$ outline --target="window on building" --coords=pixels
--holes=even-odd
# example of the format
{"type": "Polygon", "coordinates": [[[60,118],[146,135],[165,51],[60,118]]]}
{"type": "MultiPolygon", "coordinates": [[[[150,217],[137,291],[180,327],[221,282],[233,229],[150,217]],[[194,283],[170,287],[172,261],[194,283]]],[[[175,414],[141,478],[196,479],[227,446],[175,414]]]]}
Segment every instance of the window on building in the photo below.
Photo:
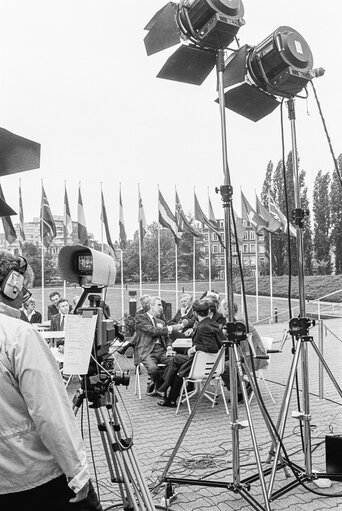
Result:
{"type": "Polygon", "coordinates": [[[255,257],[251,257],[250,260],[250,265],[252,266],[256,266],[256,259],[255,257]]]}
{"type": "Polygon", "coordinates": [[[213,253],[218,253],[218,245],[213,245],[213,253]]]}
{"type": "Polygon", "coordinates": [[[253,241],[255,240],[255,232],[256,231],[252,230],[250,231],[249,232],[249,239],[253,241]]]}
{"type": "Polygon", "coordinates": [[[218,236],[214,233],[213,232],[212,240],[214,241],[218,241],[218,236]]]}
{"type": "Polygon", "coordinates": [[[248,244],[243,244],[243,251],[244,253],[248,253],[248,244]]]}
{"type": "Polygon", "coordinates": [[[263,245],[258,245],[258,251],[260,254],[264,254],[265,252],[265,246],[263,245]]]}
{"type": "Polygon", "coordinates": [[[248,240],[248,231],[245,231],[244,236],[243,240],[244,238],[244,240],[248,240]]]}
{"type": "Polygon", "coordinates": [[[250,244],[250,251],[251,253],[255,253],[256,252],[255,248],[255,244],[250,244]]]}

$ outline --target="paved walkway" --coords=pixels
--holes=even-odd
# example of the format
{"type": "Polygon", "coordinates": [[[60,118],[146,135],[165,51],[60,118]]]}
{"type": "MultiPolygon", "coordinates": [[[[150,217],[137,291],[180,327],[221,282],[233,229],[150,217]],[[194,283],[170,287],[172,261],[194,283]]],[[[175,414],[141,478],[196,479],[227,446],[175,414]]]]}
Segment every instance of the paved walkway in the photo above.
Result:
{"type": "MultiPolygon", "coordinates": [[[[141,471],[147,480],[155,505],[159,507],[164,494],[164,485],[157,485],[188,418],[186,407],[182,406],[177,416],[174,409],[157,407],[157,398],[145,396],[147,378],[145,372],[141,375],[142,400],[134,394],[134,373],[132,359],[119,355],[118,362],[122,369],[131,369],[131,378],[129,387],[117,387],[120,397],[117,408],[122,416],[129,437],[133,436],[135,450],[141,471]]],[[[230,483],[233,479],[232,468],[232,438],[230,419],[226,414],[222,400],[212,409],[209,402],[203,399],[175,458],[166,475],[182,478],[230,483]]],[[[329,378],[324,376],[324,400],[319,399],[319,377],[318,358],[310,345],[309,350],[309,383],[311,415],[312,463],[314,471],[325,472],[325,435],[342,435],[342,400],[329,378]]],[[[245,499],[230,489],[210,486],[192,486],[181,484],[176,487],[177,497],[169,507],[175,511],[200,511],[217,510],[224,511],[254,509],[245,499]]],[[[110,481],[108,467],[102,442],[98,433],[93,409],[85,406],[83,413],[80,409],[77,415],[89,450],[89,458],[94,457],[99,490],[104,510],[122,502],[117,484],[110,481]],[[89,415],[90,427],[86,416],[89,415]]],[[[311,492],[342,493],[342,483],[333,482],[330,488],[319,488],[313,483],[306,483],[307,489],[299,485],[270,503],[270,510],[302,511],[329,509],[335,511],[342,509],[342,497],[330,498],[311,492]]],[[[292,341],[289,337],[280,353],[272,354],[269,368],[264,374],[276,403],[274,406],[263,382],[260,388],[269,415],[273,422],[277,421],[284,389],[289,376],[293,356],[291,352],[292,341]]],[[[326,320],[324,324],[324,358],[338,381],[342,385],[341,371],[342,361],[342,320],[326,320]]],[[[290,460],[303,468],[304,462],[301,445],[299,422],[291,416],[293,411],[298,409],[294,390],[291,400],[284,435],[284,444],[290,460]]],[[[252,422],[261,461],[264,468],[269,466],[266,462],[271,444],[268,420],[266,423],[255,396],[250,406],[252,422]]],[[[239,467],[242,480],[258,473],[252,441],[251,428],[239,430],[239,467]]],[[[288,329],[288,323],[272,325],[259,325],[258,330],[261,335],[274,337],[274,347],[280,347],[283,332],[288,329]]],[[[256,499],[261,509],[265,506],[260,481],[256,479],[246,493],[256,499]]],[[[287,481],[282,469],[276,472],[274,492],[295,478],[291,475],[287,481]]],[[[73,396],[79,385],[74,378],[68,388],[69,395],[73,396]]],[[[245,405],[238,405],[239,421],[247,418],[245,405]]],[[[318,326],[311,328],[311,334],[318,343],[318,326]]],[[[299,363],[299,390],[302,386],[300,375],[301,368],[299,363]]],[[[266,476],[266,487],[270,479],[266,476]]]]}

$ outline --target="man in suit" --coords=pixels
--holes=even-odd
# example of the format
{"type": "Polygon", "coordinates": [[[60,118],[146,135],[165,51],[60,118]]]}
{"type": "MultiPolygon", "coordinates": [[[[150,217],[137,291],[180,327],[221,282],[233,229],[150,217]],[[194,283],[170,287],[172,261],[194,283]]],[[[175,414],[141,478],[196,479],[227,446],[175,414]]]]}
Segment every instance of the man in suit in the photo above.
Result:
{"type": "Polygon", "coordinates": [[[208,353],[217,353],[221,347],[225,337],[217,321],[213,320],[211,316],[212,312],[212,304],[207,298],[200,300],[196,300],[193,304],[193,309],[195,313],[197,322],[192,339],[192,346],[188,351],[187,355],[178,354],[172,360],[171,364],[167,367],[164,373],[164,382],[160,387],[160,392],[166,392],[170,388],[168,395],[165,394],[164,399],[158,403],[159,406],[176,407],[176,401],[182,386],[182,377],[189,374],[193,359],[194,354],[198,351],[202,351],[208,353]],[[177,375],[181,372],[181,376],[177,375]]]}
{"type": "Polygon", "coordinates": [[[61,297],[59,292],[55,291],[56,292],[52,292],[49,296],[51,303],[48,307],[48,320],[50,320],[52,316],[58,314],[59,312],[59,310],[57,304],[61,297]]]}
{"type": "Polygon", "coordinates": [[[188,329],[189,325],[193,325],[194,321],[194,313],[192,305],[192,296],[189,294],[184,294],[180,297],[180,301],[181,307],[177,311],[175,315],[168,323],[170,325],[181,324],[183,328],[180,332],[172,332],[171,337],[174,341],[177,338],[181,338],[186,337],[184,331],[188,329]]]}
{"type": "Polygon", "coordinates": [[[158,364],[170,364],[172,353],[172,342],[170,335],[174,330],[179,331],[183,328],[180,324],[166,326],[164,321],[160,319],[163,314],[162,300],[158,297],[149,297],[146,307],[146,312],[136,315],[136,326],[134,356],[134,362],[137,367],[142,362],[149,375],[154,388],[152,395],[156,395],[156,392],[162,381],[161,375],[159,373],[158,364]]]}
{"type": "Polygon", "coordinates": [[[20,319],[21,319],[32,324],[37,323],[41,323],[42,321],[42,316],[40,312],[35,311],[36,302],[34,298],[30,298],[30,299],[23,303],[23,307],[20,312],[21,312],[20,319]]]}
{"type": "MultiPolygon", "coordinates": [[[[63,298],[60,298],[57,303],[57,307],[59,312],[51,317],[50,331],[63,331],[65,327],[65,318],[69,313],[70,308],[68,300],[63,298]]],[[[64,339],[57,339],[57,347],[64,344],[64,339]]]]}

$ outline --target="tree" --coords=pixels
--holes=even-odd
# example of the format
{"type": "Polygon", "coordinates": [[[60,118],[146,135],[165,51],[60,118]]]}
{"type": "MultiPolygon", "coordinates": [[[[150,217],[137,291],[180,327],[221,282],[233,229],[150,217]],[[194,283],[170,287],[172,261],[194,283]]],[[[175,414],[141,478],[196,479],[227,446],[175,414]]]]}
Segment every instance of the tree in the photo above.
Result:
{"type": "Polygon", "coordinates": [[[331,274],[330,237],[330,227],[331,219],[329,195],[330,177],[329,173],[323,174],[321,169],[315,178],[313,194],[314,231],[314,240],[313,242],[315,258],[318,264],[318,272],[321,274],[331,274]]]}
{"type": "MultiPolygon", "coordinates": [[[[332,249],[335,253],[335,274],[342,274],[342,190],[341,183],[336,171],[334,171],[331,186],[329,199],[330,197],[331,226],[331,238],[330,240],[332,249]]],[[[342,167],[342,155],[340,155],[338,159],[338,164],[341,172],[342,167]]]]}
{"type": "MultiPolygon", "coordinates": [[[[23,255],[27,260],[33,272],[34,276],[33,287],[38,287],[42,285],[42,270],[41,249],[38,245],[32,244],[34,243],[25,242],[23,246],[23,255]]],[[[56,260],[49,251],[44,250],[44,283],[48,284],[53,279],[58,277],[58,272],[56,264],[56,260]]]]}

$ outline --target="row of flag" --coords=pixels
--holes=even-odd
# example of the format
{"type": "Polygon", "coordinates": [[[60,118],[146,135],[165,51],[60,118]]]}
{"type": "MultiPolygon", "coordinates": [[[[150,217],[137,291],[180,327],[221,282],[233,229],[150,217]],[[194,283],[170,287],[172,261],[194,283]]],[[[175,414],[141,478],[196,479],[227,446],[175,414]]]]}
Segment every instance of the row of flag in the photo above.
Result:
{"type": "MultiPolygon", "coordinates": [[[[256,206],[254,210],[241,190],[241,218],[234,213],[236,222],[238,243],[242,243],[245,229],[242,220],[249,222],[258,234],[264,230],[272,233],[277,232],[287,232],[288,227],[291,236],[296,236],[296,229],[287,219],[272,197],[268,196],[268,210],[256,196],[256,206]]],[[[178,245],[184,233],[188,233],[197,238],[202,235],[195,226],[191,224],[183,210],[177,191],[175,191],[175,209],[174,214],[158,188],[158,220],[160,225],[170,230],[174,236],[175,242],[178,245]]],[[[46,194],[42,183],[42,192],[40,216],[41,222],[41,238],[44,246],[48,247],[57,234],[55,223],[46,194]]],[[[216,234],[220,243],[224,246],[218,222],[215,217],[210,199],[208,196],[208,216],[204,213],[194,191],[194,220],[207,227],[216,234]]],[[[80,184],[79,183],[78,196],[77,218],[78,236],[81,244],[86,246],[89,240],[86,225],[85,216],[80,184]]],[[[64,198],[64,211],[63,220],[65,245],[73,230],[67,190],[65,185],[64,198]]],[[[119,246],[122,251],[127,248],[127,237],[125,227],[121,189],[120,185],[119,198],[119,246]]],[[[147,224],[142,200],[139,187],[138,188],[138,208],[139,238],[141,244],[147,231],[147,224]]],[[[103,224],[108,245],[115,256],[115,248],[111,237],[103,193],[101,188],[101,220],[103,224]]],[[[10,245],[18,238],[10,216],[2,217],[2,221],[6,240],[10,245]]],[[[21,245],[25,240],[24,217],[21,187],[19,183],[19,240],[21,245]]],[[[5,200],[2,189],[0,184],[0,197],[5,200]]]]}

